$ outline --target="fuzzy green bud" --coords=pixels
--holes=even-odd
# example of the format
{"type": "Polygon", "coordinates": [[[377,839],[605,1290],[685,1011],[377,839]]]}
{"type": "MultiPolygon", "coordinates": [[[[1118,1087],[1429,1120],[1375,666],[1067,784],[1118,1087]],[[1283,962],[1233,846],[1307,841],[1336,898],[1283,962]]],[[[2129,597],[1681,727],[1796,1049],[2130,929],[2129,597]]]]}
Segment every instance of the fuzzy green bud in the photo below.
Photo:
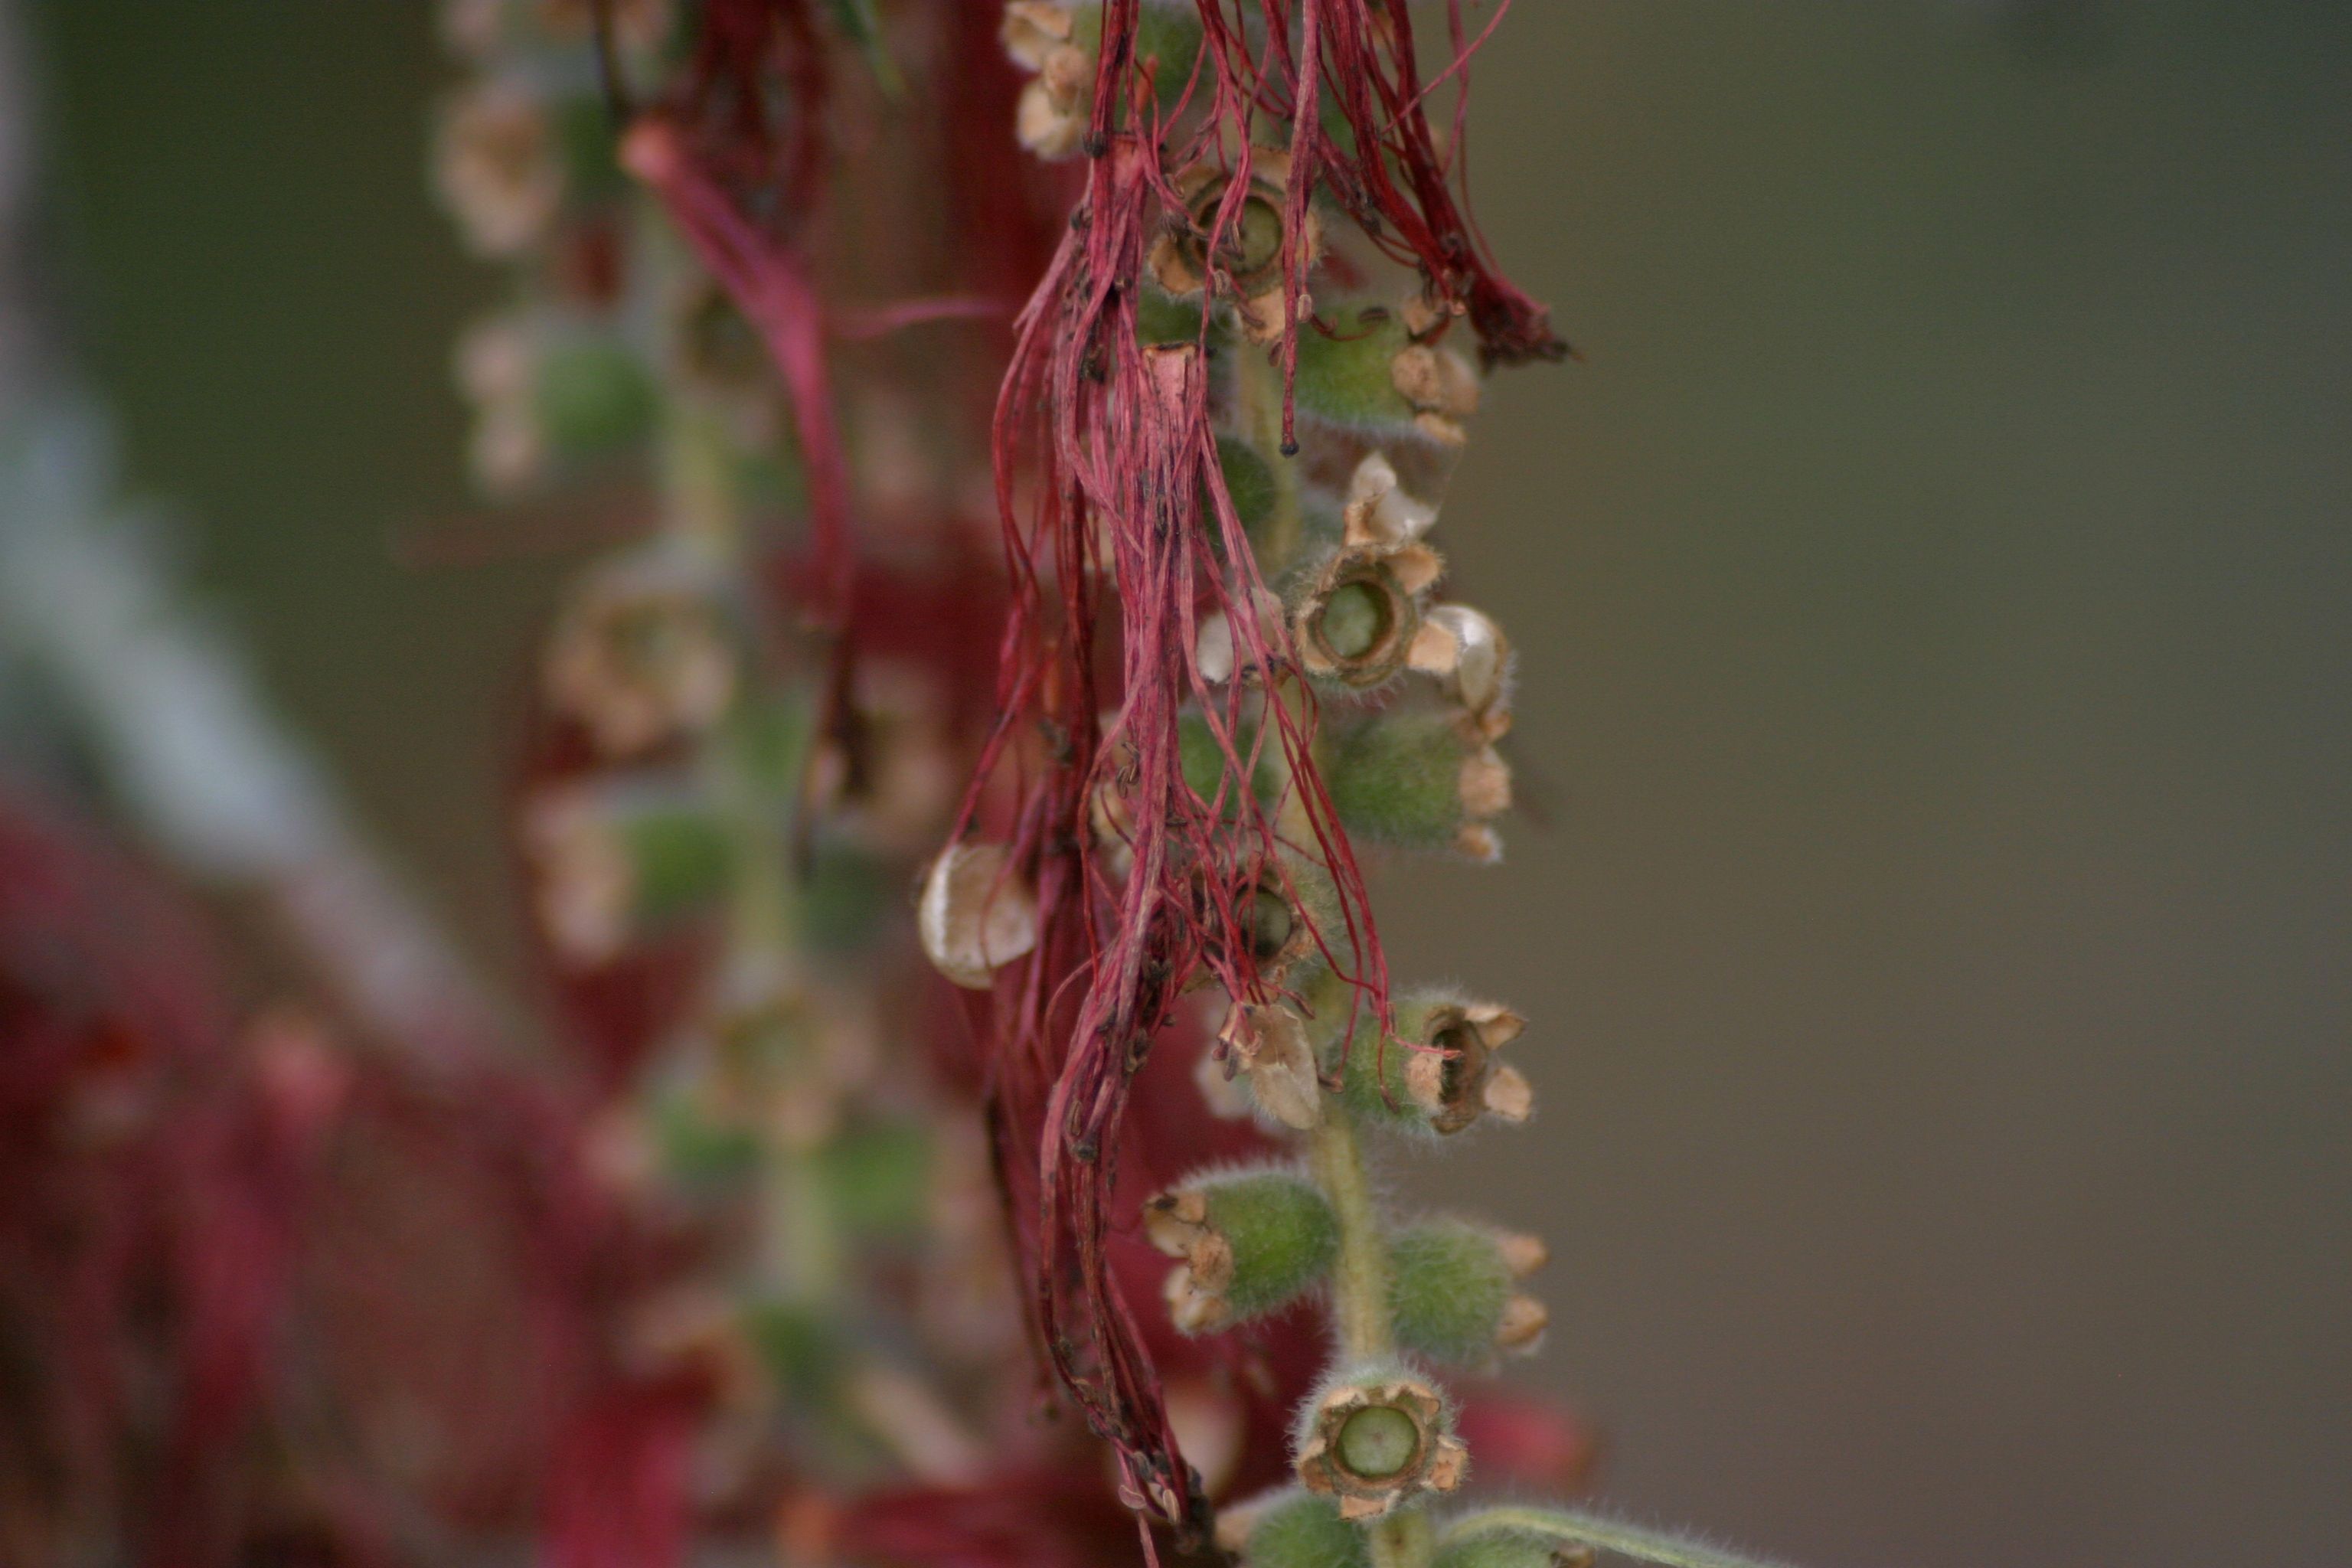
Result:
{"type": "Polygon", "coordinates": [[[1391,1305],[1396,1339],[1408,1349],[1457,1365],[1484,1361],[1499,1349],[1530,1349],[1541,1331],[1545,1316],[1539,1302],[1517,1291],[1517,1278],[1541,1261],[1542,1247],[1531,1237],[1505,1236],[1485,1226],[1456,1219],[1436,1219],[1404,1227],[1389,1237],[1391,1305]]]}
{"type": "Polygon", "coordinates": [[[1433,1559],[1433,1568],[1591,1568],[1597,1555],[1591,1547],[1537,1531],[1505,1526],[1481,1530],[1475,1515],[1457,1525],[1433,1559]]]}
{"type": "Polygon", "coordinates": [[[1185,1260],[1170,1277],[1167,1289],[1171,1315],[1179,1328],[1189,1333],[1214,1331],[1280,1309],[1322,1281],[1338,1254],[1338,1226],[1328,1200],[1318,1186],[1297,1171],[1276,1167],[1206,1174],[1150,1200],[1143,1214],[1147,1236],[1162,1253],[1185,1260]]]}
{"type": "Polygon", "coordinates": [[[1219,1510],[1217,1545],[1237,1555],[1244,1568],[1369,1568],[1370,1555],[1364,1531],[1341,1517],[1335,1500],[1296,1487],[1219,1510]]]}
{"type": "Polygon", "coordinates": [[[1486,861],[1499,855],[1499,845],[1488,823],[1510,805],[1509,767],[1484,737],[1449,713],[1383,710],[1328,727],[1321,743],[1321,769],[1335,808],[1351,834],[1373,842],[1428,850],[1450,849],[1486,861]]]}
{"type": "Polygon", "coordinates": [[[706,800],[689,783],[666,779],[628,779],[555,789],[533,802],[526,816],[526,846],[537,874],[535,901],[550,940],[563,958],[591,964],[614,958],[631,940],[709,904],[723,891],[733,867],[729,837],[706,800]]]}

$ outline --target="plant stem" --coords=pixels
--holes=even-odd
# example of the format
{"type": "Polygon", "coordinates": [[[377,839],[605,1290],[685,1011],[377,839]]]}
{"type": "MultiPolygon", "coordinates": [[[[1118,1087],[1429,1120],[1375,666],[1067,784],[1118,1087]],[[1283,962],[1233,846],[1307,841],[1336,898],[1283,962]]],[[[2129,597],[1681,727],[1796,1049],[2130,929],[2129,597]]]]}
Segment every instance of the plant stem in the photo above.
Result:
{"type": "Polygon", "coordinates": [[[1325,1096],[1322,1119],[1308,1139],[1312,1172],[1332,1205],[1339,1230],[1339,1253],[1333,1279],[1334,1315],[1345,1355],[1351,1360],[1374,1359],[1393,1353],[1394,1342],[1388,1297],[1389,1279],[1385,1247],[1372,1205],[1353,1116],[1335,1096],[1325,1096]]]}
{"type": "Polygon", "coordinates": [[[1425,1568],[1434,1554],[1435,1529],[1425,1509],[1415,1507],[1398,1510],[1372,1523],[1366,1531],[1373,1568],[1425,1568]]]}
{"type": "Polygon", "coordinates": [[[1492,1531],[1509,1531],[1548,1535],[1666,1568],[1780,1568],[1771,1560],[1741,1555],[1677,1535],[1629,1525],[1603,1517],[1564,1509],[1516,1507],[1486,1510],[1450,1527],[1443,1538],[1449,1542],[1492,1531]]]}

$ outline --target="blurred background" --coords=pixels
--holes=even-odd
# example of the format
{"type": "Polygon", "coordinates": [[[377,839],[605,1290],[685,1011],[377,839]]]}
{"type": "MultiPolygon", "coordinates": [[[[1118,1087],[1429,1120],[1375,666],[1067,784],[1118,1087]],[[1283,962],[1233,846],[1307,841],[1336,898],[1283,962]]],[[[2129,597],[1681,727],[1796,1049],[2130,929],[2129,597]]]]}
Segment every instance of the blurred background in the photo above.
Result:
{"type": "MultiPolygon", "coordinates": [[[[2352,1542],[2352,9],[2302,0],[1522,0],[1476,68],[1473,176],[1487,236],[1586,357],[1496,382],[1446,513],[1455,580],[1517,640],[1524,664],[1517,755],[1532,805],[1502,873],[1423,872],[1382,890],[1390,947],[1406,969],[1469,979],[1528,1013],[1544,1112],[1532,1137],[1488,1140],[1413,1175],[1551,1239],[1552,1348],[1525,1373],[1576,1398],[1606,1429],[1608,1500],[1816,1565],[2346,1562],[2352,1542]]],[[[448,345],[493,289],[425,195],[425,112],[446,79],[424,5],[38,0],[28,7],[82,350],[121,419],[132,478],[186,517],[194,573],[436,910],[493,972],[518,959],[500,764],[551,587],[590,541],[454,562],[429,547],[468,513],[448,345]]]]}

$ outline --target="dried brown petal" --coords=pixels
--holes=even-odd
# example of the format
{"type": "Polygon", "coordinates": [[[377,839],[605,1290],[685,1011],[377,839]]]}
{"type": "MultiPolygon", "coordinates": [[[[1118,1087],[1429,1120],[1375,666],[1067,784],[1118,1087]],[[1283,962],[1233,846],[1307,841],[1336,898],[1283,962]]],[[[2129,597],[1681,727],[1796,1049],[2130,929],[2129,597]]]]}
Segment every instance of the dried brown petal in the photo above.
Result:
{"type": "Polygon", "coordinates": [[[1248,1079],[1256,1102],[1277,1121],[1303,1131],[1318,1125],[1323,1112],[1321,1086],[1303,1019],[1286,1006],[1238,1005],[1231,1011],[1220,1037],[1248,1079]]]}
{"type": "Polygon", "coordinates": [[[992,970],[1032,951],[1037,937],[1037,911],[1033,892],[1011,868],[1008,851],[1001,845],[976,842],[950,845],[931,865],[918,904],[919,930],[927,956],[951,982],[970,989],[987,989],[992,983],[992,970]]]}

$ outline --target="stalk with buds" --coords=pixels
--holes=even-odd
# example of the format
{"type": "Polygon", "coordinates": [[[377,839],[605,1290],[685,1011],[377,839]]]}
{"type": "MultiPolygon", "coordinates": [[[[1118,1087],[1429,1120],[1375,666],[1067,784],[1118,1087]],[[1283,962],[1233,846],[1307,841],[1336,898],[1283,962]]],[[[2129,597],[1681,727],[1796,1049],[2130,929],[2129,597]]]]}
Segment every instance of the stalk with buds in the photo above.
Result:
{"type": "Polygon", "coordinates": [[[1073,1541],[1068,1436],[993,1461],[983,1438],[1004,1392],[876,1268],[898,1227],[950,1245],[939,1213],[884,1222],[859,1202],[907,1161],[944,1166],[950,1109],[977,1100],[1023,1322],[1054,1387],[1108,1450],[1118,1501],[1188,1551],[1212,1541],[1262,1568],[1573,1563],[1599,1547],[1685,1565],[1731,1561],[1560,1510],[1464,1506],[1474,1470],[1515,1473],[1488,1395],[1460,1380],[1541,1340],[1540,1241],[1473,1218],[1413,1214],[1381,1200],[1372,1173],[1384,1142],[1446,1142],[1533,1111],[1510,1008],[1450,990],[1392,985],[1360,852],[1500,858],[1514,672],[1503,631],[1448,592],[1436,525],[1489,369],[1568,353],[1478,237],[1432,96],[1464,94],[1471,44],[1450,12],[1454,65],[1425,78],[1402,0],[1014,0],[1005,5],[450,0],[449,34],[478,75],[445,120],[441,183],[476,249],[515,265],[519,308],[471,337],[460,360],[487,486],[644,483],[645,538],[590,570],[556,619],[541,668],[542,726],[520,818],[543,934],[614,1091],[597,1160],[646,1212],[706,1218],[699,1271],[640,1300],[614,1374],[622,1384],[693,1383],[698,1429],[782,1435],[730,1447],[724,1496],[762,1497],[762,1454],[782,1467],[788,1559],[991,1562],[971,1531],[1018,1496],[1031,1558],[1073,1541]],[[959,318],[992,353],[853,351],[959,318]],[[926,1005],[902,982],[910,937],[961,1000],[926,1005]],[[898,873],[915,885],[903,923],[871,891],[898,873]],[[971,549],[975,496],[1002,570],[971,549]]]}

